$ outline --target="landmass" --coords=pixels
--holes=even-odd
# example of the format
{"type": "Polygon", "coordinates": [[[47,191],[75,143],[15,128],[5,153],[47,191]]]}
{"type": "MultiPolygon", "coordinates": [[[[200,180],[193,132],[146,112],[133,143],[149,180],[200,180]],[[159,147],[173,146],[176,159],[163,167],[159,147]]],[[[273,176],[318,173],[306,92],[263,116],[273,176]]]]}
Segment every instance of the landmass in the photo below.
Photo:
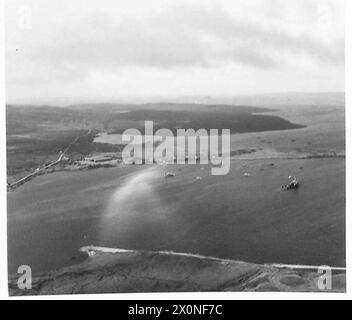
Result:
{"type": "Polygon", "coordinates": [[[223,129],[231,129],[231,133],[256,132],[302,128],[306,126],[292,123],[278,116],[258,114],[271,111],[272,109],[241,106],[164,103],[147,103],[145,104],[96,104],[74,105],[66,107],[22,105],[6,105],[7,151],[7,174],[8,190],[11,190],[39,175],[64,170],[77,170],[116,166],[117,161],[101,164],[80,162],[89,156],[105,155],[112,156],[114,160],[121,160],[121,153],[124,146],[106,143],[97,143],[93,141],[99,132],[120,133],[129,128],[143,129],[145,120],[154,120],[156,129],[167,128],[174,131],[178,128],[197,130],[203,128],[208,130],[212,128],[223,129]]]}
{"type": "Polygon", "coordinates": [[[263,265],[196,255],[170,252],[162,252],[140,251],[90,247],[81,248],[91,256],[81,264],[65,268],[52,272],[45,273],[33,279],[31,290],[18,290],[16,275],[9,278],[9,295],[40,295],[73,294],[114,293],[151,292],[211,292],[264,291],[317,292],[346,292],[346,275],[344,269],[332,270],[331,289],[319,289],[319,280],[322,275],[316,268],[312,267],[263,265]]]}

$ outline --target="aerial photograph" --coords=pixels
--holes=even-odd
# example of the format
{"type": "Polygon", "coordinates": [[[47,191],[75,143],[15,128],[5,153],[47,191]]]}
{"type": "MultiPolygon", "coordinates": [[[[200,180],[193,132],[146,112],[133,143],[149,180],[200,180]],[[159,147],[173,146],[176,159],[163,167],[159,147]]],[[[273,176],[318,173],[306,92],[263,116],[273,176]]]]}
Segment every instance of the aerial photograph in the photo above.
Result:
{"type": "Polygon", "coordinates": [[[231,292],[346,292],[345,155],[345,0],[250,0],[184,1],[12,0],[5,3],[7,208],[8,291],[10,296],[116,293],[231,292]]]}

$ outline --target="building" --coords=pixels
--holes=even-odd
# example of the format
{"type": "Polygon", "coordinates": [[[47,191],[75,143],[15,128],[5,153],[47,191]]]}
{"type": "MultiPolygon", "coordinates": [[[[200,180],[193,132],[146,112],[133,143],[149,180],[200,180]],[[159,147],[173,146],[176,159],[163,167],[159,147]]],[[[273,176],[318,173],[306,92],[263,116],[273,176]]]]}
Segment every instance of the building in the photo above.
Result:
{"type": "Polygon", "coordinates": [[[91,156],[93,157],[88,157],[83,160],[90,162],[99,163],[114,160],[111,157],[107,156],[91,156]]]}

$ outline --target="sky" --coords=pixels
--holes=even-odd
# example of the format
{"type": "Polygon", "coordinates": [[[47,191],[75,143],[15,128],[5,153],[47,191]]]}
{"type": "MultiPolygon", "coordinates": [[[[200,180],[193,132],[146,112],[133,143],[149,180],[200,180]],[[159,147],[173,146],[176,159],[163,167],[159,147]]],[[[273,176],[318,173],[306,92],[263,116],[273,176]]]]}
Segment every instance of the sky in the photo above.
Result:
{"type": "Polygon", "coordinates": [[[134,0],[121,1],[117,0],[13,0],[5,2],[6,54],[6,89],[7,101],[19,99],[67,97],[71,98],[177,96],[234,96],[242,94],[285,92],[321,92],[344,91],[344,4],[344,0],[242,0],[230,1],[134,0]]]}

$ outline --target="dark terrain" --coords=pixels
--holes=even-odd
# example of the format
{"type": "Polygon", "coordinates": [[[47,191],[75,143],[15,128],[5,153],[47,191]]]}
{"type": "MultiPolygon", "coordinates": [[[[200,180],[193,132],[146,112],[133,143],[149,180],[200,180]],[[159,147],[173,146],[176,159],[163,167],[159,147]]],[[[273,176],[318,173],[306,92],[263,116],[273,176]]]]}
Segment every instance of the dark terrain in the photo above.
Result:
{"type": "Polygon", "coordinates": [[[11,181],[20,177],[40,166],[57,158],[59,152],[63,150],[78,136],[83,136],[88,130],[92,130],[90,134],[79,140],[72,148],[70,153],[72,161],[94,152],[121,152],[121,147],[108,144],[94,143],[94,138],[98,131],[107,131],[111,133],[122,133],[125,129],[134,128],[139,129],[144,133],[144,120],[153,120],[155,124],[154,129],[167,128],[175,132],[176,128],[192,128],[196,130],[202,128],[231,129],[231,133],[237,133],[292,129],[304,127],[300,125],[293,124],[277,116],[252,114],[256,112],[265,112],[271,110],[253,107],[181,104],[157,103],[140,105],[114,104],[74,105],[66,108],[47,106],[20,106],[6,105],[7,152],[7,170],[8,180],[11,181]]]}
{"type": "Polygon", "coordinates": [[[319,274],[317,270],[287,268],[281,268],[237,261],[216,259],[209,257],[195,256],[164,252],[123,251],[115,253],[102,252],[98,250],[93,257],[78,265],[62,269],[56,272],[47,273],[33,279],[32,290],[18,290],[16,277],[9,277],[9,295],[42,295],[65,294],[160,292],[191,292],[248,291],[275,292],[279,291],[296,292],[345,292],[345,286],[346,276],[345,271],[332,271],[332,290],[320,290],[318,286],[319,274]]]}

